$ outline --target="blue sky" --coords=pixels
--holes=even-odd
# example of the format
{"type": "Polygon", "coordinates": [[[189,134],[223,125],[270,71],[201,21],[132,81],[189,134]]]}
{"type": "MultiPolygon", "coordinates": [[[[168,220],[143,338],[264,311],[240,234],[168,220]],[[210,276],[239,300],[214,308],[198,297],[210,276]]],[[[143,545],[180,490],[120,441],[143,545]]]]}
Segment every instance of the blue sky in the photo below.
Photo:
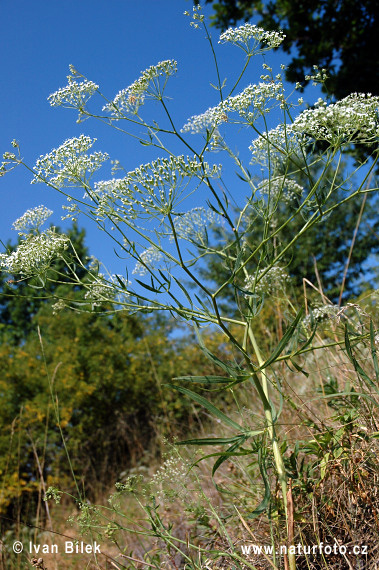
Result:
{"type": "MultiPolygon", "coordinates": [[[[98,84],[103,92],[110,98],[137,78],[142,70],[161,60],[174,59],[178,60],[178,75],[170,80],[170,107],[179,127],[192,115],[200,113],[217,103],[217,92],[208,84],[216,81],[213,59],[203,32],[190,27],[189,18],[182,15],[185,10],[192,11],[192,0],[142,0],[135,2],[124,0],[68,0],[64,2],[40,0],[19,0],[3,6],[0,33],[3,55],[2,68],[0,152],[11,150],[10,141],[15,138],[20,144],[23,158],[32,167],[39,156],[58,146],[65,140],[82,133],[97,137],[96,149],[108,152],[112,158],[120,159],[125,167],[130,170],[152,158],[151,150],[92,120],[76,125],[76,111],[59,108],[51,108],[47,101],[48,95],[65,84],[69,64],[73,64],[79,71],[98,84]]],[[[60,224],[62,197],[40,184],[30,186],[31,174],[20,167],[0,179],[2,207],[0,211],[0,237],[3,242],[16,239],[16,232],[11,229],[12,222],[29,208],[43,203],[54,211],[53,224],[60,224]]],[[[104,261],[114,271],[113,264],[118,264],[112,252],[113,247],[96,228],[79,220],[87,229],[87,243],[92,253],[104,261]]],[[[244,62],[244,54],[234,46],[216,46],[221,59],[221,76],[233,78],[244,62]]],[[[253,62],[241,87],[258,80],[262,72],[261,61],[253,62]]],[[[281,52],[267,56],[267,61],[277,69],[286,59],[281,52]]],[[[237,144],[246,146],[253,137],[239,132],[237,144]]],[[[219,33],[213,28],[212,32],[216,45],[219,33]]],[[[212,9],[208,6],[204,12],[208,16],[212,9]]]]}

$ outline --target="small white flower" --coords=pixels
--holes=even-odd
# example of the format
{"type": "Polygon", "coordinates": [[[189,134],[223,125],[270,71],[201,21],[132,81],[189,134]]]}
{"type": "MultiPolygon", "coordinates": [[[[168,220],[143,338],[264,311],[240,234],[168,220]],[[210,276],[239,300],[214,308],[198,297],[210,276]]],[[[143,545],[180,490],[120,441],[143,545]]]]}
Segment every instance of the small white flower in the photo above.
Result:
{"type": "Polygon", "coordinates": [[[281,291],[285,291],[286,285],[290,282],[290,278],[284,268],[277,266],[273,266],[268,271],[264,268],[259,270],[255,275],[249,275],[245,280],[245,288],[251,291],[258,293],[272,294],[276,295],[281,291]]]}
{"type": "Polygon", "coordinates": [[[71,75],[67,76],[68,82],[67,86],[60,88],[49,96],[48,100],[51,106],[62,106],[68,108],[83,109],[86,103],[99,87],[98,85],[91,81],[87,80],[80,82],[75,81],[71,75]]]}
{"type": "Polygon", "coordinates": [[[3,254],[0,255],[0,267],[4,268],[8,273],[15,274],[19,274],[24,277],[40,276],[43,277],[55,259],[61,257],[63,252],[68,248],[69,238],[64,235],[57,234],[54,229],[49,229],[42,233],[35,235],[31,234],[19,244],[16,250],[9,255],[3,254]]]}
{"type": "Polygon", "coordinates": [[[236,113],[241,117],[249,124],[253,124],[257,117],[267,112],[278,103],[284,104],[285,100],[283,88],[283,84],[281,78],[273,81],[270,76],[264,76],[265,80],[257,84],[252,84],[246,87],[242,92],[237,95],[228,97],[216,106],[210,108],[202,114],[193,116],[186,123],[181,130],[182,132],[199,133],[204,133],[213,129],[217,129],[222,123],[231,122],[236,122],[236,119],[229,114],[236,113]]]}
{"type": "Polygon", "coordinates": [[[113,116],[120,117],[125,113],[129,113],[133,114],[137,113],[139,108],[144,102],[146,95],[155,98],[161,94],[157,83],[160,77],[164,77],[166,82],[168,77],[176,73],[177,69],[177,62],[174,60],[166,60],[154,65],[143,71],[141,75],[133,84],[119,92],[112,101],[103,107],[103,111],[109,111],[113,116]]]}
{"type": "Polygon", "coordinates": [[[97,152],[88,155],[87,152],[93,145],[96,140],[84,135],[66,140],[62,145],[43,156],[38,159],[34,168],[35,176],[30,183],[47,182],[56,187],[60,188],[66,186],[71,186],[76,187],[81,186],[83,182],[87,181],[102,165],[109,157],[107,153],[97,152]]]}
{"type": "Polygon", "coordinates": [[[154,269],[157,265],[162,262],[163,258],[163,254],[157,247],[151,246],[140,254],[140,259],[131,273],[136,274],[142,276],[146,275],[149,271],[154,269]]]}
{"type": "MultiPolygon", "coordinates": [[[[107,278],[101,273],[97,273],[97,275],[93,276],[93,280],[85,285],[87,290],[84,296],[86,300],[91,303],[92,307],[96,307],[105,302],[109,302],[116,303],[125,301],[130,295],[128,289],[131,283],[122,277],[119,276],[117,279],[115,275],[111,275],[107,278]],[[120,281],[122,284],[122,288],[121,286],[120,281]]],[[[94,258],[92,266],[95,270],[98,266],[94,258]]]]}
{"type": "Polygon", "coordinates": [[[259,53],[263,53],[269,50],[279,47],[286,36],[281,32],[273,31],[265,31],[264,29],[249,23],[247,23],[239,27],[228,29],[220,35],[219,43],[228,42],[240,47],[250,55],[259,53]]]}
{"type": "Polygon", "coordinates": [[[124,178],[95,182],[95,191],[99,201],[96,211],[97,218],[102,219],[110,215],[116,215],[121,219],[136,219],[137,217],[150,219],[158,214],[165,215],[171,212],[177,200],[192,178],[196,178],[201,181],[204,176],[215,177],[220,176],[220,166],[210,166],[206,163],[200,163],[196,157],[172,156],[168,158],[162,158],[141,166],[130,172],[124,178]]]}
{"type": "Polygon", "coordinates": [[[52,306],[52,311],[54,315],[56,315],[65,309],[66,305],[64,301],[61,299],[60,299],[53,305],[52,306]]]}
{"type": "MultiPolygon", "coordinates": [[[[212,210],[200,207],[196,207],[180,216],[179,215],[175,217],[174,222],[175,231],[179,239],[183,239],[189,241],[194,241],[204,245],[206,241],[207,229],[211,224],[220,224],[221,220],[220,216],[212,210]]],[[[170,240],[174,240],[174,236],[170,236],[170,240]]]]}
{"type": "Polygon", "coordinates": [[[273,177],[273,178],[264,180],[258,185],[258,189],[263,196],[267,196],[269,200],[276,201],[280,199],[283,202],[289,204],[302,195],[304,188],[293,180],[283,176],[273,177]]]}
{"type": "Polygon", "coordinates": [[[20,235],[26,235],[32,231],[37,231],[44,222],[51,216],[53,212],[49,209],[42,205],[31,209],[29,209],[19,218],[12,225],[13,229],[17,230],[20,235]]]}
{"type": "Polygon", "coordinates": [[[295,120],[292,126],[293,133],[303,134],[315,140],[322,140],[334,145],[364,143],[377,143],[379,135],[379,97],[368,94],[353,93],[347,97],[333,104],[328,105],[321,97],[315,104],[314,108],[303,111],[295,120]]]}
{"type": "Polygon", "coordinates": [[[252,153],[252,163],[258,163],[265,166],[271,165],[273,169],[279,168],[289,157],[293,156],[302,157],[302,147],[307,143],[308,139],[300,134],[294,132],[291,125],[280,125],[273,129],[253,140],[249,149],[252,153]]]}
{"type": "Polygon", "coordinates": [[[318,323],[323,322],[337,318],[341,308],[337,305],[320,305],[312,308],[312,313],[306,316],[303,320],[303,324],[307,327],[311,326],[311,322],[318,323]]]}

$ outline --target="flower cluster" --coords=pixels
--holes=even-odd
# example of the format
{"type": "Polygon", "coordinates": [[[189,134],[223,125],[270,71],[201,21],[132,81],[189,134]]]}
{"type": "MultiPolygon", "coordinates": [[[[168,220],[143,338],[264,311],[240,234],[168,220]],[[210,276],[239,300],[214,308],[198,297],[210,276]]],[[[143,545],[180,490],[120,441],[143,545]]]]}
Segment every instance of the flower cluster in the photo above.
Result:
{"type": "Polygon", "coordinates": [[[86,301],[90,302],[93,308],[99,306],[105,302],[111,302],[113,303],[122,302],[131,295],[129,294],[128,289],[131,284],[129,281],[119,276],[117,279],[115,275],[110,275],[108,279],[101,273],[97,273],[93,278],[91,282],[86,284],[85,286],[87,290],[84,296],[86,301]]]}
{"type": "Polygon", "coordinates": [[[284,176],[279,176],[272,178],[263,180],[258,186],[261,195],[265,196],[274,201],[280,200],[287,204],[291,203],[302,195],[304,188],[295,181],[284,176]]]}
{"type": "Polygon", "coordinates": [[[368,94],[353,93],[347,97],[333,104],[328,105],[321,97],[316,103],[314,108],[303,111],[295,120],[292,126],[293,132],[305,135],[313,139],[326,141],[332,145],[364,143],[372,143],[379,140],[379,97],[368,94]]]}
{"type": "Polygon", "coordinates": [[[206,163],[201,163],[195,158],[180,156],[172,156],[168,158],[162,158],[141,166],[127,174],[124,178],[102,181],[95,183],[95,192],[99,200],[96,214],[99,219],[106,217],[110,214],[117,215],[122,219],[135,219],[139,217],[151,218],[158,214],[166,215],[172,211],[176,199],[180,194],[182,187],[188,185],[190,179],[194,177],[201,180],[205,177],[215,177],[220,175],[220,167],[216,166],[211,167],[206,163]]]}
{"type": "Polygon", "coordinates": [[[35,232],[39,230],[40,226],[51,216],[53,212],[49,209],[42,205],[31,209],[29,209],[19,218],[12,225],[13,229],[17,230],[20,235],[26,235],[31,232],[35,232]]]}
{"type": "Polygon", "coordinates": [[[16,250],[9,255],[3,254],[0,255],[0,268],[4,268],[9,274],[19,274],[24,277],[38,276],[43,277],[55,259],[61,256],[64,250],[68,249],[69,238],[64,235],[57,234],[54,229],[49,229],[40,234],[28,236],[25,240],[21,242],[16,250]]]}
{"type": "Polygon", "coordinates": [[[69,108],[83,109],[86,103],[95,92],[99,89],[98,85],[91,81],[87,80],[80,82],[75,81],[72,75],[67,76],[68,84],[64,87],[59,89],[48,97],[48,101],[52,107],[61,106],[69,108]]]}
{"type": "Polygon", "coordinates": [[[53,304],[51,308],[52,308],[53,315],[56,315],[63,311],[67,306],[63,299],[59,299],[55,304],[53,304]]]}
{"type": "Polygon", "coordinates": [[[274,170],[280,167],[291,156],[301,157],[303,145],[309,140],[293,131],[292,126],[282,124],[253,140],[249,149],[252,153],[252,163],[257,163],[266,166],[270,165],[274,170]]]}
{"type": "Polygon", "coordinates": [[[303,319],[303,326],[310,327],[312,323],[319,323],[327,321],[336,318],[341,308],[337,305],[321,305],[312,308],[312,312],[303,319]]]}
{"type": "Polygon", "coordinates": [[[228,42],[240,47],[250,55],[255,55],[279,47],[286,36],[281,32],[273,31],[265,31],[264,29],[249,23],[243,25],[236,28],[230,28],[228,29],[220,35],[219,43],[228,42]]]}
{"type": "Polygon", "coordinates": [[[174,60],[166,60],[154,65],[143,71],[141,75],[133,84],[119,92],[112,101],[103,107],[103,111],[106,111],[117,117],[121,117],[126,113],[136,114],[139,108],[144,102],[146,95],[157,98],[161,96],[161,92],[159,88],[158,81],[160,77],[164,76],[166,82],[168,77],[176,73],[177,69],[177,62],[174,60]]]}
{"type": "MultiPolygon", "coordinates": [[[[204,22],[205,17],[204,16],[201,12],[202,9],[200,5],[198,5],[194,4],[193,7],[192,20],[190,24],[193,28],[198,29],[200,28],[200,23],[204,22]]],[[[185,11],[183,15],[191,17],[191,15],[189,11],[185,11]]]]}
{"type": "Polygon", "coordinates": [[[133,274],[137,274],[141,276],[145,275],[150,271],[156,268],[157,264],[161,263],[163,259],[163,252],[153,245],[141,253],[139,257],[140,261],[137,262],[132,272],[133,274]]]}
{"type": "Polygon", "coordinates": [[[325,83],[326,79],[328,78],[326,69],[325,68],[319,69],[317,65],[313,65],[313,73],[310,75],[306,75],[305,78],[306,81],[312,81],[313,85],[316,86],[317,84],[321,84],[325,83]]]}
{"type": "MultiPolygon", "coordinates": [[[[178,238],[190,241],[194,241],[201,244],[205,244],[207,240],[207,227],[212,224],[220,224],[220,216],[212,210],[199,207],[192,209],[184,214],[176,216],[174,222],[175,231],[178,238]]],[[[169,236],[172,241],[174,236],[169,236]]]]}
{"type": "Polygon", "coordinates": [[[284,291],[287,284],[290,283],[290,278],[286,271],[281,266],[275,266],[268,269],[261,269],[254,275],[247,276],[245,280],[245,285],[246,289],[253,291],[259,294],[270,294],[277,295],[280,291],[284,291]]]}
{"type": "Polygon", "coordinates": [[[188,472],[192,464],[180,457],[169,456],[153,476],[150,483],[151,489],[154,495],[160,500],[164,501],[164,499],[173,500],[177,498],[185,498],[188,492],[188,472]]]}
{"type": "Polygon", "coordinates": [[[280,75],[275,80],[263,81],[258,84],[252,84],[248,86],[238,95],[229,97],[214,107],[210,108],[203,114],[192,116],[182,128],[182,132],[190,132],[194,134],[211,130],[217,128],[221,123],[230,121],[228,113],[237,113],[246,120],[248,124],[252,124],[256,118],[269,110],[269,101],[279,101],[283,106],[284,102],[283,84],[280,75]]]}
{"type": "Polygon", "coordinates": [[[34,168],[35,175],[31,183],[43,182],[47,182],[53,186],[60,188],[66,186],[71,186],[75,187],[80,186],[90,178],[101,166],[109,158],[108,153],[98,152],[88,155],[86,153],[93,145],[96,140],[84,135],[80,135],[79,137],[66,140],[63,144],[56,149],[38,159],[34,168]]]}
{"type": "Polygon", "coordinates": [[[16,148],[19,154],[18,158],[14,152],[7,152],[3,153],[3,160],[0,164],[0,177],[4,176],[6,172],[12,170],[18,164],[18,160],[20,157],[20,150],[18,142],[14,139],[11,144],[13,148],[16,148]]]}

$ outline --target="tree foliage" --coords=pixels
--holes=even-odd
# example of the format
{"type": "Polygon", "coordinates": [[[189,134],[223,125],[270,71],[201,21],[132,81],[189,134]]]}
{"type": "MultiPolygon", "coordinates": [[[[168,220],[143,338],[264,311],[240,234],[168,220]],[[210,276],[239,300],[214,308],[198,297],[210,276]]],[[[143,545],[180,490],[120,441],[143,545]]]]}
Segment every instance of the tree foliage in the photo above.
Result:
{"type": "MultiPolygon", "coordinates": [[[[374,257],[379,251],[378,235],[379,231],[379,221],[377,215],[377,199],[373,196],[367,200],[363,198],[345,203],[342,208],[322,218],[303,235],[291,244],[294,236],[298,235],[304,222],[304,217],[294,216],[285,230],[277,232],[265,245],[265,254],[266,262],[275,256],[279,250],[287,250],[282,262],[292,280],[292,284],[298,295],[303,296],[303,279],[305,278],[319,288],[332,300],[338,302],[342,287],[342,298],[360,295],[370,277],[367,272],[368,261],[374,267],[374,257]],[[346,280],[343,285],[343,276],[347,268],[346,280]]],[[[284,221],[292,216],[297,207],[299,196],[284,194],[280,200],[275,201],[273,187],[269,202],[273,203],[271,224],[273,229],[281,227],[284,221]]],[[[223,283],[233,270],[236,254],[233,248],[228,248],[229,255],[221,266],[215,256],[210,258],[202,273],[204,277],[219,284],[223,283]]],[[[250,209],[250,220],[244,238],[246,242],[245,254],[246,258],[254,245],[265,239],[267,224],[258,210],[250,209]]],[[[324,180],[335,181],[336,187],[333,196],[334,203],[341,202],[355,183],[353,179],[343,185],[345,170],[342,165],[336,170],[331,165],[324,180]]],[[[301,171],[295,171],[290,176],[306,194],[309,190],[309,181],[301,171]]],[[[251,273],[259,270],[258,263],[262,263],[262,259],[250,260],[246,269],[251,273]]],[[[320,173],[315,159],[315,165],[308,168],[308,172],[312,180],[316,181],[320,173]]],[[[225,292],[229,302],[236,296],[231,285],[225,292]]],[[[322,200],[323,188],[321,185],[318,191],[319,199],[322,200]]],[[[244,287],[242,275],[237,284],[240,288],[244,287]]],[[[231,234],[226,239],[232,244],[235,237],[231,234]]],[[[216,229],[216,233],[221,238],[222,231],[216,229]]]]}
{"type": "MultiPolygon", "coordinates": [[[[212,374],[215,370],[196,353],[195,344],[189,337],[173,336],[169,319],[142,314],[131,316],[119,311],[108,314],[64,310],[53,314],[51,296],[57,292],[52,283],[44,293],[22,280],[6,283],[3,277],[1,295],[2,342],[0,346],[0,395],[2,402],[0,413],[0,512],[16,519],[16,513],[35,512],[35,503],[43,494],[41,480],[71,491],[74,483],[66,448],[76,477],[91,497],[98,496],[126,469],[137,463],[147,453],[159,453],[156,436],[178,434],[192,422],[192,406],[177,393],[163,388],[176,376],[205,371],[212,374]]],[[[70,232],[72,241],[84,260],[89,256],[84,241],[84,232],[75,227],[70,232]]],[[[79,284],[75,291],[60,283],[64,293],[80,299],[83,294],[79,284]]],[[[217,337],[212,341],[216,351],[219,341],[217,337]]]]}
{"type": "Polygon", "coordinates": [[[286,37],[281,47],[293,56],[287,71],[287,80],[304,84],[304,77],[312,71],[314,65],[327,69],[330,75],[326,85],[327,91],[340,99],[353,92],[379,94],[379,59],[377,45],[377,30],[379,19],[379,3],[375,0],[310,0],[295,2],[288,0],[274,0],[267,2],[260,0],[204,0],[214,5],[214,23],[218,28],[224,29],[242,20],[248,20],[257,15],[259,24],[269,30],[283,29],[286,37]]]}

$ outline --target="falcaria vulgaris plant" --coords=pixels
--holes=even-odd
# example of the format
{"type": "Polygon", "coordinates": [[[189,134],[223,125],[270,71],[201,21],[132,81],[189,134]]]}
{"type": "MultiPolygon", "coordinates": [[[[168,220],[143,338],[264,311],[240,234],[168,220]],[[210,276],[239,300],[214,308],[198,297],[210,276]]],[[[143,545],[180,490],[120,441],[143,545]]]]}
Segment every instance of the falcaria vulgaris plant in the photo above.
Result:
{"type": "MultiPolygon", "coordinates": [[[[214,106],[178,125],[169,108],[169,79],[177,72],[177,61],[168,60],[149,67],[130,85],[109,100],[95,84],[71,66],[67,85],[49,96],[50,105],[75,109],[79,114],[78,122],[92,117],[130,136],[156,154],[155,159],[127,171],[119,160],[112,160],[112,176],[97,175],[111,157],[99,150],[92,150],[96,140],[84,135],[70,139],[38,160],[32,169],[22,159],[17,141],[12,142],[13,151],[3,154],[2,174],[21,163],[33,173],[32,184],[42,183],[68,197],[64,217],[76,220],[80,214],[90,218],[113,243],[120,257],[125,260],[125,273],[109,275],[95,259],[86,269],[87,277],[81,285],[87,289],[82,300],[56,299],[55,311],[70,306],[75,310],[90,311],[97,306],[130,313],[164,311],[196,328],[200,348],[220,369],[220,376],[180,378],[172,387],[201,405],[225,427],[225,437],[191,440],[185,443],[218,446],[212,476],[223,462],[234,456],[246,456],[250,463],[256,451],[267,491],[260,510],[270,505],[270,495],[275,479],[279,484],[282,507],[288,523],[288,481],[278,427],[282,398],[281,385],[274,368],[278,361],[296,362],[296,357],[313,348],[314,330],[304,321],[301,306],[288,298],[291,247],[313,227],[349,201],[377,190],[371,176],[377,160],[379,97],[356,93],[332,104],[320,99],[310,108],[302,109],[303,101],[285,93],[281,70],[276,74],[265,62],[259,84],[245,84],[250,61],[281,44],[283,36],[247,23],[220,35],[219,44],[229,44],[243,51],[240,74],[232,82],[222,81],[221,68],[211,36],[199,8],[194,8],[191,25],[204,30],[214,57],[217,80],[214,106]],[[285,299],[281,337],[270,353],[265,354],[257,341],[256,330],[263,305],[276,302],[285,299]],[[229,417],[204,396],[186,387],[186,383],[231,391],[236,403],[236,416],[229,417]],[[218,327],[233,350],[233,360],[223,360],[208,350],[201,332],[204,326],[218,327]],[[364,163],[342,171],[342,155],[357,144],[373,151],[364,163]],[[227,276],[220,284],[204,279],[203,270],[208,259],[216,260],[227,276]],[[259,425],[252,425],[252,416],[240,413],[239,398],[245,403],[259,399],[263,416],[259,425]],[[283,246],[276,237],[300,218],[302,228],[283,246]],[[276,213],[284,201],[289,205],[287,219],[278,225],[276,213]],[[240,133],[243,139],[248,133],[251,142],[247,149],[235,150],[240,133]],[[149,101],[154,100],[160,107],[154,120],[150,119],[149,101]],[[233,306],[224,303],[226,292],[236,300],[233,306]],[[91,110],[97,98],[100,102],[98,111],[91,110]]],[[[17,251],[0,255],[1,270],[42,287],[50,280],[61,280],[54,261],[64,259],[74,287],[78,282],[76,267],[84,268],[79,256],[72,253],[68,238],[52,228],[42,231],[41,226],[52,212],[41,206],[29,210],[13,224],[22,237],[17,251]]],[[[324,70],[315,72],[314,81],[323,80],[324,70]]],[[[292,568],[296,567],[294,555],[288,557],[292,568]]]]}

